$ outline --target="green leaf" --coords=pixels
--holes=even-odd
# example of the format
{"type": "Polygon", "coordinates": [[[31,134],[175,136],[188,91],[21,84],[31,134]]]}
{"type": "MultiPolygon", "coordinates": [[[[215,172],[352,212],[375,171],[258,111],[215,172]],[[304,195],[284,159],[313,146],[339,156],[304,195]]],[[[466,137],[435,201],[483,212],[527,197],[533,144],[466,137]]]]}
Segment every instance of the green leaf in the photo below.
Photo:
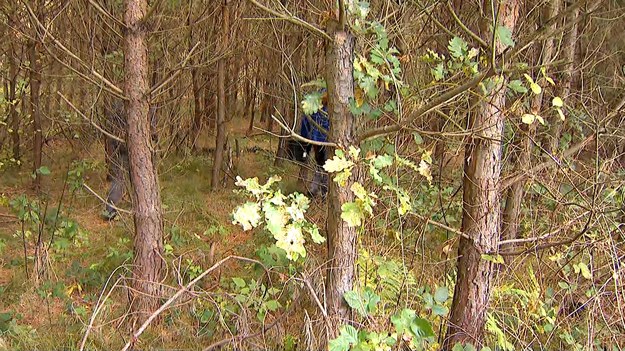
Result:
{"type": "Polygon", "coordinates": [[[40,166],[36,171],[37,174],[46,175],[50,175],[51,172],[50,172],[49,168],[45,166],[40,166]]]}
{"type": "Polygon", "coordinates": [[[434,300],[439,303],[443,303],[447,301],[449,297],[449,289],[446,287],[441,287],[437,288],[434,294],[434,300]]]}
{"type": "Polygon", "coordinates": [[[423,144],[423,142],[424,142],[422,137],[419,133],[415,132],[411,135],[413,135],[413,138],[416,144],[419,145],[423,144]]]}
{"type": "Polygon", "coordinates": [[[349,227],[353,227],[360,226],[364,218],[364,214],[361,208],[354,202],[347,202],[342,205],[341,210],[342,208],[341,218],[347,223],[349,227]]]}
{"type": "Polygon", "coordinates": [[[344,293],[344,298],[350,307],[357,311],[360,315],[364,317],[367,316],[367,312],[365,304],[359,293],[356,291],[352,290],[344,293]]]}
{"type": "Polygon", "coordinates": [[[414,334],[414,335],[422,337],[431,337],[435,335],[432,328],[430,323],[425,319],[421,318],[416,318],[410,325],[410,329],[414,334]]]}
{"type": "Polygon", "coordinates": [[[518,80],[513,80],[508,83],[508,88],[509,88],[516,93],[523,94],[527,92],[529,90],[523,85],[522,81],[517,79],[518,80]]]}
{"type": "Polygon", "coordinates": [[[305,95],[301,103],[302,109],[305,115],[311,115],[317,112],[322,109],[323,104],[322,103],[322,94],[318,92],[316,92],[309,94],[305,95]]]}
{"type": "Polygon", "coordinates": [[[363,293],[363,296],[366,303],[367,311],[369,313],[371,313],[375,311],[377,304],[381,301],[381,297],[374,292],[370,287],[366,287],[363,293]]]}
{"type": "Polygon", "coordinates": [[[320,234],[319,229],[316,225],[309,229],[308,230],[309,234],[310,234],[312,239],[314,243],[319,244],[323,243],[327,239],[320,234]]]}
{"type": "Polygon", "coordinates": [[[266,308],[270,311],[275,311],[280,307],[280,303],[276,300],[270,300],[265,303],[266,308]]]}
{"type": "Polygon", "coordinates": [[[246,282],[241,278],[237,277],[233,277],[232,279],[235,284],[238,288],[244,288],[246,286],[246,282]]]}
{"type": "Polygon", "coordinates": [[[504,26],[498,26],[496,32],[496,37],[501,43],[504,47],[504,49],[510,47],[514,47],[515,43],[513,39],[512,38],[512,33],[510,29],[504,26]]]}
{"type": "Polygon", "coordinates": [[[438,305],[433,305],[432,307],[432,311],[433,315],[439,316],[443,316],[447,315],[448,311],[449,311],[447,307],[446,306],[438,305]]]}
{"type": "Polygon", "coordinates": [[[382,155],[380,155],[376,156],[372,161],[371,159],[371,164],[374,168],[379,170],[380,169],[388,167],[392,165],[393,163],[394,157],[390,155],[386,154],[382,155]]]}
{"type": "Polygon", "coordinates": [[[581,262],[577,264],[577,265],[583,277],[588,280],[592,279],[592,274],[588,267],[584,262],[581,262]]]}
{"type": "Polygon", "coordinates": [[[396,329],[399,334],[403,334],[405,332],[410,330],[410,325],[416,317],[416,311],[409,309],[403,309],[402,311],[396,314],[391,317],[391,321],[394,325],[396,329]]]}
{"type": "Polygon", "coordinates": [[[462,344],[458,343],[457,343],[453,346],[452,351],[464,351],[464,346],[462,344]]]}
{"type": "Polygon", "coordinates": [[[467,42],[463,39],[459,37],[454,37],[449,41],[448,48],[452,56],[456,58],[460,58],[464,56],[468,51],[468,46],[467,42]]]}
{"type": "Polygon", "coordinates": [[[350,325],[345,325],[340,328],[340,335],[335,339],[330,341],[328,346],[330,351],[348,351],[351,345],[354,345],[358,343],[358,330],[350,325]]]}
{"type": "Polygon", "coordinates": [[[448,72],[443,63],[438,63],[435,67],[431,69],[431,72],[433,76],[436,81],[440,81],[444,79],[447,73],[448,72]]]}

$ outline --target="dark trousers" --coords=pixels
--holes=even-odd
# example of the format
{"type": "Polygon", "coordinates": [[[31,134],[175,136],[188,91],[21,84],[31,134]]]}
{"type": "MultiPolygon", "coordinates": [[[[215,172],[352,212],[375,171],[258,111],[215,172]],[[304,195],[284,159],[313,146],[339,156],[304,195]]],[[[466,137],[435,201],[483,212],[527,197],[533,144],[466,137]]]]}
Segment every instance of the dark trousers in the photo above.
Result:
{"type": "Polygon", "coordinates": [[[315,160],[314,175],[309,187],[309,195],[314,196],[325,196],[328,190],[328,175],[323,168],[326,161],[326,150],[325,146],[321,146],[317,145],[307,144],[305,149],[307,156],[310,156],[311,151],[314,151],[315,155],[315,160]]]}
{"type": "Polygon", "coordinates": [[[116,215],[117,211],[115,208],[121,201],[123,197],[125,188],[125,180],[128,173],[128,155],[126,146],[116,140],[108,139],[107,140],[106,154],[108,166],[108,179],[111,183],[110,188],[107,194],[106,205],[106,215],[112,218],[116,215]]]}

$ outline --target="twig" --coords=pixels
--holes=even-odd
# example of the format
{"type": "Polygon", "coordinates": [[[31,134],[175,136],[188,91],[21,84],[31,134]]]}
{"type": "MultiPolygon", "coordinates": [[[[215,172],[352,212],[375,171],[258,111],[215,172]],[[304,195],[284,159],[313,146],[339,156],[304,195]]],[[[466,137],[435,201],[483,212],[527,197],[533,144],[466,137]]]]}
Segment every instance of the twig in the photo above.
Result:
{"type": "Polygon", "coordinates": [[[422,220],[429,224],[431,224],[440,228],[451,232],[466,239],[473,240],[469,235],[461,231],[454,228],[448,226],[444,224],[430,219],[424,216],[411,212],[409,212],[409,214],[422,220]]]}
{"type": "Polygon", "coordinates": [[[487,43],[480,37],[465,25],[457,15],[449,1],[446,1],[446,6],[449,12],[452,16],[455,21],[462,30],[464,31],[482,47],[484,48],[488,48],[489,47],[487,43]]]}
{"type": "Polygon", "coordinates": [[[128,214],[133,214],[133,212],[118,207],[104,199],[85,183],[83,183],[83,187],[85,187],[89,192],[95,196],[100,200],[119,212],[125,213],[128,214]]]}
{"type": "Polygon", "coordinates": [[[407,129],[409,124],[418,118],[445,103],[453,99],[459,95],[478,85],[482,81],[492,76],[496,73],[494,70],[490,69],[476,76],[464,84],[459,86],[444,93],[432,100],[416,111],[402,124],[396,124],[368,130],[363,133],[356,138],[358,142],[361,142],[371,138],[399,131],[403,129],[407,129]]]}
{"type": "Polygon", "coordinates": [[[207,275],[209,274],[231,259],[235,259],[261,265],[267,273],[267,270],[261,262],[244,257],[231,255],[221,260],[208,269],[203,272],[183,287],[182,287],[152,314],[144,322],[122,349],[121,351],[127,351],[144,331],[145,331],[150,324],[176,300],[207,275]]]}
{"type": "Polygon", "coordinates": [[[210,351],[235,340],[241,341],[247,339],[256,337],[261,335],[267,331],[272,328],[287,315],[292,311],[294,306],[297,304],[297,300],[291,303],[288,310],[279,316],[271,323],[263,327],[262,330],[253,334],[245,335],[233,336],[214,343],[202,350],[205,351],[210,351]]]}
{"type": "Polygon", "coordinates": [[[303,137],[295,132],[294,130],[287,126],[281,121],[273,115],[270,116],[275,121],[284,129],[290,134],[281,137],[292,137],[295,139],[314,145],[323,146],[341,149],[341,148],[338,144],[331,142],[326,142],[316,141],[303,137]]]}
{"type": "Polygon", "coordinates": [[[61,92],[57,91],[57,93],[70,107],[84,119],[97,129],[99,131],[108,137],[125,144],[125,140],[108,132],[94,122],[89,118],[81,111],[70,102],[61,92]]]}
{"type": "Polygon", "coordinates": [[[288,16],[272,9],[260,3],[256,0],[247,0],[251,3],[260,9],[273,15],[279,18],[300,26],[301,26],[315,34],[327,40],[332,41],[332,39],[329,35],[319,28],[295,16],[288,16]]]}
{"type": "Polygon", "coordinates": [[[164,87],[166,85],[180,74],[185,67],[187,63],[190,59],[193,54],[194,51],[199,47],[200,43],[201,42],[197,42],[191,49],[184,59],[180,65],[180,68],[174,73],[151,89],[150,94],[153,94],[164,87]]]}
{"type": "MultiPolygon", "coordinates": [[[[46,37],[48,37],[52,40],[55,45],[72,58],[81,64],[85,68],[89,67],[84,63],[84,61],[65,46],[50,33],[47,28],[43,25],[27,2],[23,1],[24,5],[26,8],[31,18],[37,26],[43,31],[43,35],[38,35],[41,42],[43,44],[46,37]]],[[[102,80],[114,94],[119,96],[123,96],[123,90],[107,80],[102,80]]],[[[60,62],[65,66],[77,72],[74,68],[61,61],[62,60],[56,59],[60,62]]],[[[100,74],[97,74],[96,77],[104,77],[100,74]]],[[[86,75],[82,75],[87,79],[90,79],[86,75]]],[[[89,71],[96,72],[93,68],[89,71]]],[[[36,34],[39,34],[38,30],[36,34]]]]}

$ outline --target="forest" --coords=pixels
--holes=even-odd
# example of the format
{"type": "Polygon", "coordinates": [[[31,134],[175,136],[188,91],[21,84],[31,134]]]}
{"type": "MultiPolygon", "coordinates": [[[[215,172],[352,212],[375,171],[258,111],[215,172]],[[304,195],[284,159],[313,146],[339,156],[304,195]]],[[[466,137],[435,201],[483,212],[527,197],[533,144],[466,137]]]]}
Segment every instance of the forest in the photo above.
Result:
{"type": "Polygon", "coordinates": [[[617,351],[625,349],[625,135],[625,1],[616,0],[2,0],[0,10],[0,350],[319,350],[342,351],[441,350],[448,351],[577,350],[617,351]]]}

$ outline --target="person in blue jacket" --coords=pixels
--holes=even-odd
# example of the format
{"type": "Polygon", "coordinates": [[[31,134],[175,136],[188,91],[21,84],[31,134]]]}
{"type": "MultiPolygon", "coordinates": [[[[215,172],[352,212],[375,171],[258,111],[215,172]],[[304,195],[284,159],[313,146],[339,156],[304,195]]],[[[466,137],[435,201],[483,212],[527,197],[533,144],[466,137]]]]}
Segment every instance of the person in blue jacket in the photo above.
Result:
{"type": "MultiPolygon", "coordinates": [[[[327,113],[327,92],[324,88],[322,91],[322,100],[323,108],[309,116],[304,116],[302,121],[300,135],[303,137],[316,142],[327,142],[330,125],[329,119],[327,113]]],[[[326,196],[328,185],[328,174],[323,170],[323,166],[327,158],[325,146],[308,143],[304,147],[304,158],[307,158],[313,150],[315,154],[315,169],[313,178],[309,190],[309,195],[314,196],[326,196]]]]}

